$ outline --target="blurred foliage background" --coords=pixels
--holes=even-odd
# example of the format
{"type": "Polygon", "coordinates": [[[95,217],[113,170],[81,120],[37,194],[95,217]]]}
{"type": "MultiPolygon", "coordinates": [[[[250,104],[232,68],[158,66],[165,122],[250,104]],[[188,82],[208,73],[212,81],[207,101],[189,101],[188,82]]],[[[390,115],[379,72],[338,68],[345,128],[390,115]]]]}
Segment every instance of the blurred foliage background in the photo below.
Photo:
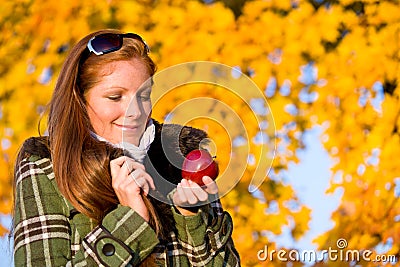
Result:
{"type": "MultiPolygon", "coordinates": [[[[298,152],[304,148],[303,134],[316,125],[324,126],[320,141],[334,162],[330,187],[326,194],[343,190],[340,206],[332,214],[334,227],[314,240],[320,249],[335,248],[338,238],[346,238],[349,249],[369,249],[377,253],[384,247],[387,254],[400,255],[400,165],[397,158],[400,151],[400,4],[399,0],[365,1],[343,0],[272,0],[264,1],[226,0],[222,1],[148,0],[129,1],[125,0],[61,0],[55,1],[5,0],[0,10],[0,136],[1,146],[0,169],[0,214],[10,214],[12,209],[12,182],[13,164],[18,148],[26,137],[38,135],[38,122],[50,98],[61,64],[72,45],[89,32],[103,28],[116,28],[137,33],[143,36],[151,47],[151,54],[160,69],[187,61],[208,60],[234,66],[250,77],[263,92],[274,115],[278,151],[268,176],[260,188],[261,199],[249,194],[247,186],[254,167],[250,163],[239,184],[223,199],[223,203],[233,216],[235,227],[233,235],[244,266],[302,266],[302,262],[259,262],[256,257],[257,250],[267,245],[270,250],[278,247],[266,236],[281,234],[284,226],[290,227],[293,239],[299,239],[307,232],[311,210],[299,201],[296,191],[280,177],[280,171],[287,169],[288,162],[298,162],[298,152]],[[274,203],[275,211],[268,209],[274,203]]],[[[211,127],[207,130],[217,144],[227,142],[224,138],[218,139],[219,127],[211,127]]],[[[162,120],[169,111],[167,107],[154,112],[154,116],[162,120]]],[[[321,262],[314,266],[344,266],[344,262],[321,262]]],[[[214,89],[212,97],[224,101],[227,95],[214,89]]],[[[184,100],[192,97],[190,89],[179,93],[184,100]]],[[[245,125],[248,130],[259,127],[251,120],[245,125]]],[[[171,97],[168,106],[173,107],[179,99],[171,97]]],[[[223,153],[218,159],[223,162],[230,160],[223,153]]],[[[0,235],[4,235],[8,230],[0,224],[0,235]]],[[[359,262],[364,266],[376,266],[371,262],[359,262]]],[[[41,125],[41,132],[45,131],[45,119],[41,125]]],[[[255,142],[251,149],[258,149],[255,142]]]]}

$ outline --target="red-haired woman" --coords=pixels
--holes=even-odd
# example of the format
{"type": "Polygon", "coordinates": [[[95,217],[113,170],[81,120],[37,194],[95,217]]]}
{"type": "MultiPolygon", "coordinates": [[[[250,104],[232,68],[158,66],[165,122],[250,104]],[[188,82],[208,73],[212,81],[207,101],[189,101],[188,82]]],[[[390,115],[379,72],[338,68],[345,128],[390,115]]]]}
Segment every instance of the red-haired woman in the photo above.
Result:
{"type": "Polygon", "coordinates": [[[168,153],[180,158],[178,154],[186,155],[189,151],[199,148],[200,142],[207,136],[202,130],[174,125],[163,125],[151,119],[151,101],[152,77],[156,70],[156,66],[148,54],[148,47],[139,35],[131,33],[124,34],[116,30],[104,30],[87,35],[72,48],[61,70],[49,107],[48,136],[33,137],[25,141],[20,151],[15,168],[14,255],[16,266],[212,266],[239,266],[240,262],[231,237],[232,223],[230,215],[222,209],[218,199],[208,200],[219,192],[215,182],[209,177],[203,177],[205,188],[180,177],[180,169],[167,158],[168,153]],[[166,181],[174,186],[170,188],[164,187],[166,181]]]}

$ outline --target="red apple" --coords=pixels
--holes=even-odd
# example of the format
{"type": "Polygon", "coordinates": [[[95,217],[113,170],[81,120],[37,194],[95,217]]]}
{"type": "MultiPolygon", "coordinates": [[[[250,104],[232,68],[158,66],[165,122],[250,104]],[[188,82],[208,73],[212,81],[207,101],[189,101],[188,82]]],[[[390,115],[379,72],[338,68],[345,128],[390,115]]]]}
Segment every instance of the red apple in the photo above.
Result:
{"type": "Polygon", "coordinates": [[[204,185],[202,178],[204,176],[208,176],[214,180],[216,179],[219,173],[219,168],[217,163],[210,154],[207,150],[201,149],[197,149],[188,153],[184,160],[182,167],[182,177],[193,181],[202,186],[204,185]]]}

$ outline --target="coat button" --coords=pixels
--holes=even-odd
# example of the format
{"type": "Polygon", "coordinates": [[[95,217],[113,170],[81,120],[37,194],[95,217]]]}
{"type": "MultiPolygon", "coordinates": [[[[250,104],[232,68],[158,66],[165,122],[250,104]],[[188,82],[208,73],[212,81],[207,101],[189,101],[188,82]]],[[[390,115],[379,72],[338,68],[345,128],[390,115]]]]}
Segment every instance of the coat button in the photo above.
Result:
{"type": "Polygon", "coordinates": [[[113,245],[109,243],[108,243],[104,245],[102,249],[103,254],[106,256],[112,256],[114,254],[115,250],[115,249],[114,245],[113,245]]]}

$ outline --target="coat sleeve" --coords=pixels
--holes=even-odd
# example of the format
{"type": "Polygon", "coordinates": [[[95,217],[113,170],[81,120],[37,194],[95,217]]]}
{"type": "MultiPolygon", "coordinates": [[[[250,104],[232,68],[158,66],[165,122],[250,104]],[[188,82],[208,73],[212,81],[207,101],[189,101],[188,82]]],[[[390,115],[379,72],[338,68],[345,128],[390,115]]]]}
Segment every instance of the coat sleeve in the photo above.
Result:
{"type": "Polygon", "coordinates": [[[181,265],[200,266],[240,266],[240,257],[235,247],[231,236],[233,229],[232,219],[229,213],[222,210],[221,201],[217,200],[199,210],[198,214],[191,216],[184,216],[178,213],[173,208],[173,215],[176,223],[178,246],[176,246],[173,254],[182,256],[174,258],[174,260],[179,260],[181,265]]]}
{"type": "Polygon", "coordinates": [[[26,158],[17,163],[15,175],[15,204],[13,229],[14,233],[14,258],[15,266],[132,266],[136,265],[149,254],[158,243],[158,239],[154,231],[141,216],[128,207],[120,206],[105,216],[104,220],[84,237],[79,247],[71,249],[71,229],[68,217],[68,211],[66,201],[55,188],[51,181],[53,174],[50,159],[31,156],[30,158],[26,158]]]}

